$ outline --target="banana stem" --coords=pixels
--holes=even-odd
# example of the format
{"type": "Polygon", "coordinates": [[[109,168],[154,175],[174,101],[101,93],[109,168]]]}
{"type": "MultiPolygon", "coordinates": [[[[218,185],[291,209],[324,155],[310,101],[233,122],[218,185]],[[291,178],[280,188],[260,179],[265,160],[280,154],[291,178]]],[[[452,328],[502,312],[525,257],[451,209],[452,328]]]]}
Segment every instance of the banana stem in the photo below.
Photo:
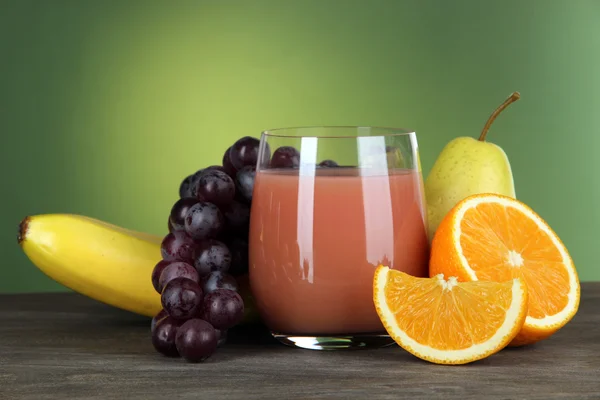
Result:
{"type": "Polygon", "coordinates": [[[25,238],[28,230],[29,226],[30,217],[29,216],[24,219],[23,219],[19,225],[19,231],[17,236],[17,240],[19,244],[21,244],[25,238]]]}
{"type": "Polygon", "coordinates": [[[486,123],[482,131],[478,140],[481,141],[485,141],[486,136],[489,129],[491,125],[499,114],[505,109],[512,103],[520,99],[520,92],[514,92],[491,114],[486,123]]]}

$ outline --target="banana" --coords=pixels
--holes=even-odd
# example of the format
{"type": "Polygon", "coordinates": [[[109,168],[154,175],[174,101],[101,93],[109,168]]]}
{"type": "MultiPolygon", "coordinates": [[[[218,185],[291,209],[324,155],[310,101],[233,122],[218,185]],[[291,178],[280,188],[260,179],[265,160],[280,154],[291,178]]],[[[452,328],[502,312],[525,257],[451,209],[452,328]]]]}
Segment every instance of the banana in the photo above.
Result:
{"type": "MultiPolygon", "coordinates": [[[[26,217],[20,224],[18,238],[18,242],[32,263],[48,276],[59,283],[83,295],[112,306],[138,314],[153,318],[162,308],[160,296],[155,290],[151,281],[151,275],[155,265],[162,259],[160,248],[163,237],[141,232],[134,231],[86,216],[71,214],[45,214],[26,217]]],[[[250,288],[247,275],[237,277],[240,294],[245,302],[243,324],[252,324],[261,322],[250,288]]]]}
{"type": "Polygon", "coordinates": [[[151,282],[151,273],[157,262],[161,260],[160,246],[162,237],[130,230],[85,216],[70,214],[44,214],[25,218],[20,225],[18,240],[24,252],[37,267],[48,276],[59,283],[79,293],[109,305],[135,313],[151,317],[155,316],[161,309],[160,295],[155,291],[151,282]]]}

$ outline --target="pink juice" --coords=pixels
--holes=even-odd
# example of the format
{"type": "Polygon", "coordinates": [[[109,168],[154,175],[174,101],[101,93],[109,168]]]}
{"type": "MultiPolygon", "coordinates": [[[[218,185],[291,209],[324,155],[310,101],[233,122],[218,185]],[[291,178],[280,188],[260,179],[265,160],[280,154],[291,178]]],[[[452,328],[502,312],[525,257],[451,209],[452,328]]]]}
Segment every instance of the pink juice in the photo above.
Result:
{"type": "Polygon", "coordinates": [[[385,332],[373,305],[373,282],[374,270],[380,263],[416,276],[427,276],[429,249],[426,231],[421,175],[414,170],[389,171],[391,175],[362,176],[358,168],[332,168],[316,170],[316,176],[299,176],[298,170],[269,170],[256,172],[252,209],[250,232],[250,283],[260,314],[271,331],[287,334],[328,334],[381,333],[385,332]]]}

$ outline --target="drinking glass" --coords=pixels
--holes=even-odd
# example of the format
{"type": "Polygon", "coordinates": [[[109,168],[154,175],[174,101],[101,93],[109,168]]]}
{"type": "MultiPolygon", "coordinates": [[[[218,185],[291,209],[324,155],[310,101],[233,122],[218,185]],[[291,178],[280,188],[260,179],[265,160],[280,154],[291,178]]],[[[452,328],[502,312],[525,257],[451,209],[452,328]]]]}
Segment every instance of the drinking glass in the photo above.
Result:
{"type": "Polygon", "coordinates": [[[403,129],[368,127],[302,127],[269,130],[261,134],[251,211],[249,250],[249,280],[258,311],[273,336],[284,344],[307,349],[331,349],[386,346],[393,343],[376,313],[373,300],[373,281],[375,268],[380,264],[418,276],[427,276],[429,250],[422,176],[415,132],[403,129]]]}

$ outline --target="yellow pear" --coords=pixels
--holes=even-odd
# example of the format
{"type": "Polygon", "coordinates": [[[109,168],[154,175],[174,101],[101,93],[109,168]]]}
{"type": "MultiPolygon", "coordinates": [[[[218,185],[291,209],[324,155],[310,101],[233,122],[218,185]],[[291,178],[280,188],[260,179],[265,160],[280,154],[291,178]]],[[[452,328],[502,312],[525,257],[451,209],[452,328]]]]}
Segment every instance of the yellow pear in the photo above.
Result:
{"type": "Polygon", "coordinates": [[[510,164],[507,156],[503,149],[492,143],[485,141],[488,130],[495,119],[506,107],[520,98],[520,94],[516,91],[491,114],[477,140],[471,137],[458,137],[449,142],[443,149],[436,160],[425,182],[425,191],[427,204],[429,235],[431,241],[440,223],[447,213],[460,201],[473,194],[488,193],[498,194],[516,198],[513,177],[510,164]]]}

